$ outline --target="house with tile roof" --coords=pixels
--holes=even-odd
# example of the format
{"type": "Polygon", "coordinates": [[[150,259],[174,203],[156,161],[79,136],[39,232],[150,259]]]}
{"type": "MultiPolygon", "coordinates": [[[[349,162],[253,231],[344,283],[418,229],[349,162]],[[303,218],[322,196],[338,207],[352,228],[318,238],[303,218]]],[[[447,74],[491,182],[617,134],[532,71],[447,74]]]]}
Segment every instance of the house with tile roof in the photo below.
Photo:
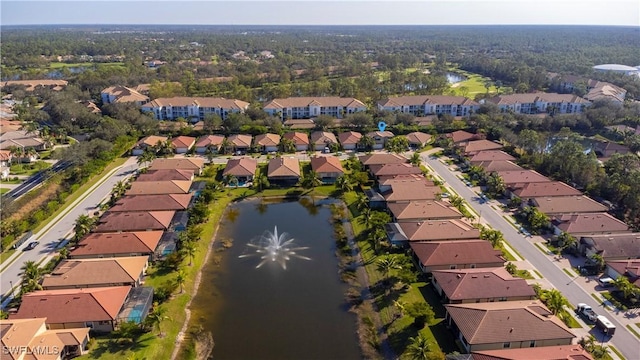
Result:
{"type": "Polygon", "coordinates": [[[315,123],[313,119],[288,119],[283,122],[284,126],[292,130],[310,130],[315,128],[315,123]]]}
{"type": "Polygon", "coordinates": [[[611,157],[615,154],[619,154],[623,155],[632,152],[628,147],[614,142],[608,141],[600,141],[595,143],[594,150],[598,158],[605,158],[607,159],[611,157]]]}
{"type": "Polygon", "coordinates": [[[267,171],[267,177],[269,181],[278,184],[295,184],[300,181],[301,173],[299,161],[296,157],[277,157],[271,159],[268,164],[267,171]]]}
{"type": "Polygon", "coordinates": [[[129,196],[134,195],[150,195],[173,194],[188,194],[193,182],[184,180],[171,180],[169,181],[134,181],[131,185],[130,189],[126,191],[125,195],[129,196]]]}
{"type": "Polygon", "coordinates": [[[60,79],[41,79],[39,80],[15,80],[5,81],[0,83],[0,87],[4,88],[7,87],[21,86],[25,87],[25,91],[31,92],[39,88],[47,88],[55,91],[59,91],[63,89],[68,85],[68,81],[60,79]]]}
{"type": "Polygon", "coordinates": [[[338,141],[336,137],[333,133],[325,131],[315,131],[310,134],[310,142],[312,150],[318,151],[322,151],[326,148],[330,147],[333,144],[338,144],[338,141]]]}
{"type": "Polygon", "coordinates": [[[516,158],[509,154],[501,150],[485,150],[477,153],[471,157],[468,161],[470,165],[477,165],[480,163],[490,161],[515,161],[516,158]]]}
{"type": "Polygon", "coordinates": [[[46,318],[46,324],[49,329],[63,329],[84,328],[88,327],[97,332],[110,332],[116,329],[120,312],[123,308],[131,290],[131,286],[117,286],[115,287],[103,287],[79,289],[44,290],[27,293],[22,296],[22,301],[17,313],[10,315],[10,319],[46,318]]]}
{"type": "Polygon", "coordinates": [[[573,114],[582,113],[587,107],[591,105],[591,102],[576,95],[572,94],[544,93],[529,93],[525,94],[520,94],[500,95],[487,99],[487,101],[496,104],[502,112],[510,111],[519,114],[538,114],[542,113],[559,114],[573,114]]]}
{"type": "Polygon", "coordinates": [[[101,93],[102,104],[123,103],[134,103],[139,106],[140,106],[149,102],[149,97],[140,93],[134,89],[123,86],[118,85],[116,86],[112,86],[102,90],[101,93]]]}
{"type": "Polygon", "coordinates": [[[359,156],[360,161],[367,169],[372,165],[394,164],[403,163],[408,163],[408,160],[404,157],[398,154],[380,153],[375,153],[359,156]]]}
{"type": "Polygon", "coordinates": [[[264,153],[277,152],[281,137],[277,134],[266,133],[268,134],[260,134],[255,136],[254,141],[254,148],[258,149],[260,152],[264,153]]]}
{"type": "Polygon", "coordinates": [[[392,245],[404,246],[411,242],[445,241],[477,239],[480,237],[480,230],[462,219],[450,219],[448,220],[428,220],[394,223],[390,223],[386,225],[387,235],[392,245]]]}
{"type": "Polygon", "coordinates": [[[252,136],[248,134],[232,134],[227,137],[227,140],[231,147],[232,152],[237,153],[246,154],[250,150],[252,143],[252,136]]]}
{"type": "Polygon", "coordinates": [[[556,360],[595,360],[581,345],[560,345],[558,346],[550,346],[527,348],[504,349],[496,350],[475,351],[471,352],[469,360],[547,360],[551,359],[556,360]]]}
{"type": "Polygon", "coordinates": [[[121,257],[90,259],[64,260],[50,273],[45,275],[42,282],[42,290],[72,289],[96,287],[125,286],[137,287],[142,284],[148,264],[148,257],[144,256],[134,256],[132,257],[121,257]]]}
{"type": "Polygon", "coordinates": [[[315,171],[321,179],[323,183],[334,183],[338,177],[344,174],[344,170],[341,163],[339,158],[335,156],[327,155],[329,156],[315,156],[311,158],[311,165],[312,171],[315,171]]]}
{"type": "Polygon", "coordinates": [[[485,173],[489,173],[503,171],[515,171],[524,170],[523,168],[516,164],[511,161],[485,161],[477,163],[475,166],[478,166],[484,169],[485,173]]]}
{"type": "Polygon", "coordinates": [[[532,286],[529,285],[525,279],[514,277],[506,271],[504,267],[497,268],[486,268],[443,270],[437,270],[432,272],[432,284],[436,291],[441,297],[444,303],[455,304],[488,302],[505,301],[536,300],[536,294],[532,286]]]}
{"type": "Polygon", "coordinates": [[[512,198],[517,197],[521,198],[525,202],[532,198],[539,197],[555,197],[574,196],[581,195],[582,192],[560,181],[548,181],[550,182],[529,183],[521,184],[521,186],[512,188],[510,191],[510,195],[512,198]]]}
{"type": "Polygon", "coordinates": [[[579,250],[584,256],[589,257],[596,254],[608,261],[634,259],[640,259],[640,233],[633,233],[629,232],[625,233],[592,235],[584,235],[579,238],[579,250]]]}
{"type": "Polygon", "coordinates": [[[196,141],[196,137],[184,136],[178,136],[171,139],[172,146],[176,154],[185,154],[195,146],[196,141]]]}
{"type": "Polygon", "coordinates": [[[159,158],[154,160],[151,164],[148,169],[150,170],[169,169],[178,169],[193,170],[196,175],[200,175],[203,169],[204,165],[204,159],[192,157],[186,157],[184,158],[159,158]]]}
{"type": "Polygon", "coordinates": [[[552,181],[549,178],[533,170],[518,170],[514,171],[499,171],[495,173],[502,178],[505,185],[509,190],[524,186],[524,184],[533,183],[548,182],[552,181]]]}
{"type": "Polygon", "coordinates": [[[156,231],[123,232],[111,233],[90,233],[80,240],[76,246],[72,248],[69,254],[69,259],[105,258],[133,256],[145,256],[152,259],[157,248],[161,241],[164,233],[161,229],[156,231]]]}
{"type": "Polygon", "coordinates": [[[383,176],[379,176],[378,181],[377,188],[380,193],[385,193],[391,190],[393,185],[395,184],[402,187],[402,184],[415,183],[421,183],[427,186],[435,186],[434,182],[426,179],[423,174],[402,174],[404,175],[383,176]]]}
{"type": "Polygon", "coordinates": [[[252,158],[245,157],[238,159],[229,159],[227,163],[223,172],[223,177],[231,176],[235,176],[238,180],[239,183],[245,183],[253,180],[257,169],[257,160],[252,158]]]}
{"type": "Polygon", "coordinates": [[[83,355],[88,352],[89,334],[91,328],[48,330],[46,324],[46,318],[29,318],[25,319],[0,319],[0,342],[3,349],[3,359],[10,360],[63,360],[83,355]]]}
{"type": "Polygon", "coordinates": [[[353,131],[348,131],[346,132],[342,132],[338,134],[338,139],[341,145],[344,150],[356,150],[357,147],[362,135],[361,133],[353,131]]]}
{"type": "Polygon", "coordinates": [[[194,172],[193,170],[177,169],[162,169],[158,170],[148,170],[145,172],[140,174],[135,180],[137,182],[160,181],[193,181],[195,176],[194,172]]]}
{"type": "Polygon", "coordinates": [[[457,96],[435,95],[415,95],[413,96],[408,96],[392,97],[381,100],[377,103],[378,109],[393,112],[409,113],[415,116],[421,116],[433,114],[436,115],[447,114],[453,116],[467,116],[475,112],[480,108],[480,104],[465,97],[457,96]]]}
{"type": "Polygon", "coordinates": [[[452,143],[455,145],[464,142],[476,140],[483,139],[483,136],[480,134],[476,134],[472,133],[462,130],[458,130],[451,133],[448,133],[444,135],[447,138],[451,139],[452,143]]]}
{"type": "Polygon", "coordinates": [[[432,200],[425,200],[419,201],[414,201],[399,203],[389,203],[387,206],[392,215],[394,222],[416,222],[428,220],[442,220],[461,219],[463,216],[458,209],[450,205],[448,202],[432,200]]]}
{"type": "Polygon", "coordinates": [[[621,276],[626,276],[630,283],[634,284],[636,287],[640,288],[640,259],[632,259],[630,260],[611,260],[606,262],[606,268],[605,273],[614,280],[621,276]]]}
{"type": "Polygon", "coordinates": [[[592,102],[601,101],[605,101],[620,105],[624,103],[626,97],[627,91],[625,89],[609,83],[603,82],[598,81],[596,86],[592,87],[584,97],[586,99],[592,102]]]}
{"type": "Polygon", "coordinates": [[[179,118],[183,118],[188,120],[193,123],[204,120],[207,116],[216,115],[225,121],[229,113],[243,113],[248,107],[250,103],[240,100],[215,97],[174,97],[172,98],[158,98],[142,106],[141,110],[152,114],[156,120],[175,120],[179,118]]]}
{"type": "Polygon", "coordinates": [[[468,157],[473,156],[483,151],[502,149],[504,145],[489,140],[481,139],[479,140],[475,140],[466,142],[462,142],[457,145],[462,149],[463,154],[468,157]]]}
{"type": "Polygon", "coordinates": [[[570,329],[538,300],[529,300],[525,301],[511,301],[465,304],[446,304],[446,322],[467,353],[473,351],[507,349],[567,345],[571,345],[575,336],[570,329]]]}
{"type": "Polygon", "coordinates": [[[169,194],[147,195],[136,195],[124,196],[117,200],[115,204],[108,210],[111,212],[151,211],[163,211],[167,210],[178,211],[183,211],[187,210],[193,198],[193,194],[188,193],[186,194],[169,194]]]}
{"type": "Polygon", "coordinates": [[[392,177],[400,175],[421,175],[423,170],[418,167],[408,163],[393,163],[391,164],[387,164],[369,165],[369,171],[377,181],[380,177],[392,177]]]}
{"type": "Polygon", "coordinates": [[[382,194],[387,204],[387,205],[394,202],[407,202],[419,200],[435,200],[441,194],[441,190],[438,186],[434,186],[426,182],[408,182],[406,183],[394,183],[390,185],[391,189],[383,193],[382,194]]]}
{"type": "Polygon", "coordinates": [[[503,267],[506,261],[502,255],[501,250],[494,250],[489,241],[477,239],[475,240],[441,241],[427,242],[410,242],[409,246],[413,255],[421,270],[425,273],[431,273],[436,270],[460,269],[489,268],[503,267]]]}
{"type": "Polygon", "coordinates": [[[282,137],[282,139],[287,139],[293,141],[294,145],[295,145],[296,151],[308,151],[310,143],[309,139],[308,134],[301,132],[286,132],[282,137]]]}
{"type": "Polygon", "coordinates": [[[531,198],[527,204],[537,207],[539,211],[549,216],[565,214],[592,213],[608,211],[608,207],[595,201],[588,197],[583,195],[579,195],[575,196],[551,197],[539,197],[531,198]]]}
{"type": "Polygon", "coordinates": [[[283,121],[287,119],[308,119],[323,115],[327,115],[336,118],[342,118],[349,114],[367,111],[367,106],[362,102],[354,98],[332,97],[291,97],[287,98],[280,98],[274,99],[266,103],[263,108],[269,115],[281,118],[283,121]]]}
{"type": "Polygon", "coordinates": [[[142,154],[146,148],[148,148],[156,146],[160,143],[165,143],[169,138],[162,136],[151,135],[143,138],[138,141],[134,146],[131,151],[133,156],[137,156],[142,154]]]}
{"type": "Polygon", "coordinates": [[[107,212],[100,218],[94,231],[99,233],[118,232],[125,232],[148,231],[158,230],[165,231],[169,229],[173,218],[176,212],[174,211],[137,211],[133,212],[107,212]]]}
{"type": "Polygon", "coordinates": [[[552,221],[555,235],[560,235],[563,231],[577,237],[588,235],[624,233],[630,233],[629,226],[624,222],[619,220],[607,213],[587,213],[583,214],[565,214],[554,217],[552,221]]]}
{"type": "MultiPolygon", "coordinates": [[[[48,149],[48,144],[43,139],[39,137],[38,133],[32,133],[26,130],[18,130],[14,131],[10,131],[0,134],[0,150],[10,150],[13,146],[22,149],[32,148],[37,151],[42,151],[48,149]]],[[[20,160],[23,162],[28,162],[36,160],[38,155],[34,155],[32,158],[24,157],[20,160]]]]}
{"type": "Polygon", "coordinates": [[[206,135],[199,138],[196,143],[196,153],[200,154],[204,154],[208,151],[214,154],[216,154],[220,151],[220,147],[223,143],[224,137],[223,135],[206,135]]]}
{"type": "Polygon", "coordinates": [[[374,142],[372,148],[374,150],[383,150],[388,140],[395,136],[394,135],[393,133],[389,131],[377,131],[370,132],[365,135],[371,138],[372,138],[374,142]]]}
{"type": "Polygon", "coordinates": [[[431,135],[426,133],[420,132],[412,132],[405,135],[409,143],[409,146],[414,149],[419,149],[423,147],[428,143],[429,143],[431,139],[431,135]]]}

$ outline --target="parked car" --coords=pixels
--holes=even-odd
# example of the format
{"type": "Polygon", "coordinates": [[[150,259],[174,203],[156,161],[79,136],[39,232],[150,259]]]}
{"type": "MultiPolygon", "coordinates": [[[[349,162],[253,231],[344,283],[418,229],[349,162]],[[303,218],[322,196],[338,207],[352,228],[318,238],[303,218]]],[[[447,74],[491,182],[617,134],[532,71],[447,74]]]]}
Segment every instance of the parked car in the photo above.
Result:
{"type": "Polygon", "coordinates": [[[602,287],[606,288],[615,286],[615,282],[612,278],[608,277],[605,276],[598,279],[598,281],[602,287]]]}
{"type": "Polygon", "coordinates": [[[34,249],[39,243],[38,241],[31,241],[24,249],[24,251],[26,251],[34,249]]]}

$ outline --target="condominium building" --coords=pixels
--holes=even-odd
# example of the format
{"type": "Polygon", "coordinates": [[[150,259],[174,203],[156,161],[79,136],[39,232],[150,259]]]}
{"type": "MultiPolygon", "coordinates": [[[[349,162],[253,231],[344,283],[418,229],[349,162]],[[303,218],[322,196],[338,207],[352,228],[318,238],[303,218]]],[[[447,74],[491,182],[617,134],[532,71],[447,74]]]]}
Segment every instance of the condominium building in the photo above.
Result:
{"type": "Polygon", "coordinates": [[[316,117],[320,115],[327,115],[336,118],[342,118],[346,115],[366,111],[368,107],[362,102],[354,98],[332,97],[292,97],[288,98],[274,99],[264,105],[263,110],[272,116],[279,116],[282,120],[289,119],[306,119],[316,117]]]}
{"type": "Polygon", "coordinates": [[[429,95],[422,95],[418,96],[409,96],[393,97],[381,100],[377,105],[379,110],[383,110],[395,112],[409,113],[416,116],[448,114],[454,116],[467,116],[479,109],[480,104],[465,97],[457,96],[429,95]]]}
{"type": "Polygon", "coordinates": [[[198,121],[204,120],[207,115],[219,115],[224,121],[229,113],[243,113],[248,108],[249,103],[241,100],[209,97],[175,97],[171,98],[158,98],[142,106],[142,111],[152,113],[155,119],[160,120],[175,120],[179,118],[184,118],[194,123],[198,121]]]}

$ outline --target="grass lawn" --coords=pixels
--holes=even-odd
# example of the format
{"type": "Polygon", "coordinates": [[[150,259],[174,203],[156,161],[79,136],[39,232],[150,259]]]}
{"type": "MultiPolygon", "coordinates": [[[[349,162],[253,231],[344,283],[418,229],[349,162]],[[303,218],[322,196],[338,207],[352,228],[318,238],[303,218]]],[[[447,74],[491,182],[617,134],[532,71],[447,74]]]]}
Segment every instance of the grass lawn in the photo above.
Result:
{"type": "Polygon", "coordinates": [[[562,309],[558,315],[562,318],[565,324],[570,328],[583,328],[580,324],[566,309],[562,309]]]}
{"type": "Polygon", "coordinates": [[[51,167],[52,165],[46,162],[42,161],[37,161],[33,163],[21,164],[17,164],[11,165],[10,170],[10,175],[24,175],[31,176],[36,173],[40,171],[51,167]]]}
{"type": "Polygon", "coordinates": [[[12,189],[6,188],[0,188],[0,195],[4,194],[10,191],[12,189]]]}
{"type": "Polygon", "coordinates": [[[515,276],[524,279],[534,279],[534,278],[530,273],[528,270],[523,269],[521,270],[516,270],[516,273],[513,275],[515,276]]]}
{"type": "Polygon", "coordinates": [[[110,66],[124,66],[124,63],[119,62],[101,63],[94,62],[72,63],[52,62],[49,66],[50,69],[60,69],[66,67],[90,67],[95,65],[110,66]]]}
{"type": "Polygon", "coordinates": [[[632,334],[633,334],[638,338],[640,338],[640,333],[636,330],[636,326],[630,324],[626,325],[626,326],[632,334]]]}

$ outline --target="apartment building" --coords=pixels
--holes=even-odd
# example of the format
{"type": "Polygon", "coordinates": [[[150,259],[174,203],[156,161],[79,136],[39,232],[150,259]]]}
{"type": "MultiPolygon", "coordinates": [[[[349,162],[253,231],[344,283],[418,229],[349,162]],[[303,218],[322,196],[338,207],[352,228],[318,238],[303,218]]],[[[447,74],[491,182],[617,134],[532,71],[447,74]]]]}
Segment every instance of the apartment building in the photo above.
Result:
{"type": "Polygon", "coordinates": [[[479,109],[480,104],[465,97],[457,96],[431,95],[421,95],[419,96],[410,96],[392,97],[379,101],[377,105],[379,110],[384,110],[394,112],[410,113],[415,116],[436,115],[447,114],[453,116],[467,116],[479,109]]]}
{"type": "Polygon", "coordinates": [[[193,123],[204,120],[207,115],[219,115],[224,121],[229,113],[243,113],[248,108],[249,103],[241,100],[209,97],[175,97],[171,98],[159,98],[141,106],[142,111],[151,113],[158,120],[175,120],[179,118],[187,119],[193,123]]]}
{"type": "Polygon", "coordinates": [[[349,114],[366,111],[368,107],[362,102],[354,98],[332,97],[291,97],[287,98],[274,99],[265,104],[263,108],[269,115],[280,117],[283,121],[287,119],[304,119],[313,118],[322,115],[327,115],[336,118],[342,118],[349,114]]]}

